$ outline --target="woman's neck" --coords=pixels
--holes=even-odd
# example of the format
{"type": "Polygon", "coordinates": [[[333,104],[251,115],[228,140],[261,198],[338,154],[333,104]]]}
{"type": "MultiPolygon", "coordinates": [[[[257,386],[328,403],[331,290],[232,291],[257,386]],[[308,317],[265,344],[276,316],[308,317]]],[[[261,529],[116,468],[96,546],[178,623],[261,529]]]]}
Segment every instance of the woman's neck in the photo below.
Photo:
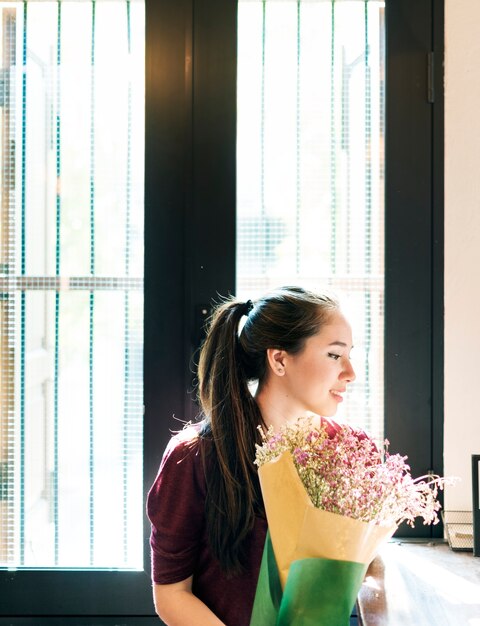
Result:
{"type": "MultiPolygon", "coordinates": [[[[255,395],[255,399],[260,409],[263,420],[268,429],[271,425],[276,433],[288,423],[292,423],[308,414],[313,417],[313,414],[308,412],[286,393],[282,387],[278,388],[272,383],[267,383],[258,389],[255,395]]],[[[320,423],[320,417],[316,416],[315,417],[320,423]]]]}

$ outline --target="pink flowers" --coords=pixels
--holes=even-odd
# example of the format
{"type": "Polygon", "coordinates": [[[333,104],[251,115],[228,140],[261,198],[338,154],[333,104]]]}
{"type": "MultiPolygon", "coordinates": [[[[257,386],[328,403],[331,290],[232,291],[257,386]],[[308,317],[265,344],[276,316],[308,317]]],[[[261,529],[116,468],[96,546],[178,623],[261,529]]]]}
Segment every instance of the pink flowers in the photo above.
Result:
{"type": "Polygon", "coordinates": [[[424,476],[413,480],[406,458],[398,454],[392,455],[388,454],[388,443],[386,439],[380,451],[368,437],[360,435],[347,426],[341,426],[333,436],[329,436],[325,424],[317,429],[310,418],[301,418],[296,424],[285,426],[280,433],[274,433],[272,429],[262,435],[265,443],[257,448],[255,463],[260,466],[288,451],[292,454],[295,466],[313,505],[318,508],[352,518],[385,526],[397,525],[404,521],[413,526],[415,518],[422,517],[425,524],[437,523],[440,505],[437,499],[438,489],[442,489],[446,479],[435,476],[424,476]]]}
{"type": "Polygon", "coordinates": [[[306,467],[310,458],[310,455],[305,451],[300,448],[296,447],[293,453],[296,464],[297,464],[303,467],[306,467]]]}

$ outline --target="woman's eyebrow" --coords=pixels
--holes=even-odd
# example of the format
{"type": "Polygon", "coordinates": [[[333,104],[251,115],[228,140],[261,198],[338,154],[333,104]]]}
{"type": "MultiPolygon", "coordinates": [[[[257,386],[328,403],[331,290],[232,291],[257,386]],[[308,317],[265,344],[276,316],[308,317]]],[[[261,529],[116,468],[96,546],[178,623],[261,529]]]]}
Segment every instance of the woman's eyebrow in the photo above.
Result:
{"type": "Polygon", "coordinates": [[[343,347],[347,347],[347,344],[343,342],[339,341],[335,341],[327,345],[331,346],[336,345],[343,347]]]}

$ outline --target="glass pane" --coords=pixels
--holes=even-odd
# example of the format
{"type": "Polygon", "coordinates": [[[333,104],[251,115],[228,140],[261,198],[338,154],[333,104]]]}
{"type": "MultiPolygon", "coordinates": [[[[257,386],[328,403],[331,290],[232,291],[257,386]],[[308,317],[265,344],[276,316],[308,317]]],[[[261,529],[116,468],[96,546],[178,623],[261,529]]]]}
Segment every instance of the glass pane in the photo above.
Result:
{"type": "Polygon", "coordinates": [[[0,568],[48,568],[143,569],[142,511],[143,333],[143,236],[144,2],[119,0],[65,2],[0,2],[1,24],[2,79],[0,83],[1,196],[0,245],[0,568]]]}
{"type": "Polygon", "coordinates": [[[384,3],[377,0],[240,0],[238,8],[237,224],[237,294],[244,298],[254,298],[274,287],[297,284],[320,291],[326,288],[337,294],[353,326],[355,348],[351,355],[358,376],[338,414],[339,418],[363,427],[378,441],[383,437],[384,185],[384,110],[385,50],[384,3]]]}

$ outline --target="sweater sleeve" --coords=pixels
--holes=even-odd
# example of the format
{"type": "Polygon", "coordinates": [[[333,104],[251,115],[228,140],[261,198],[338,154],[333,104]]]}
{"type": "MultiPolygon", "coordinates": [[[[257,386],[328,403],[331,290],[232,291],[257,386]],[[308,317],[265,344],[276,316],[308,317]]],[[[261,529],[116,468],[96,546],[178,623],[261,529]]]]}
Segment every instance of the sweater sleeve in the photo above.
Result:
{"type": "Polygon", "coordinates": [[[187,578],[193,574],[198,557],[204,521],[204,507],[205,493],[199,448],[199,437],[187,441],[183,435],[172,438],[164,453],[159,472],[147,498],[147,513],[151,523],[151,535],[150,540],[152,564],[152,578],[155,583],[166,584],[178,582],[187,578]]]}

